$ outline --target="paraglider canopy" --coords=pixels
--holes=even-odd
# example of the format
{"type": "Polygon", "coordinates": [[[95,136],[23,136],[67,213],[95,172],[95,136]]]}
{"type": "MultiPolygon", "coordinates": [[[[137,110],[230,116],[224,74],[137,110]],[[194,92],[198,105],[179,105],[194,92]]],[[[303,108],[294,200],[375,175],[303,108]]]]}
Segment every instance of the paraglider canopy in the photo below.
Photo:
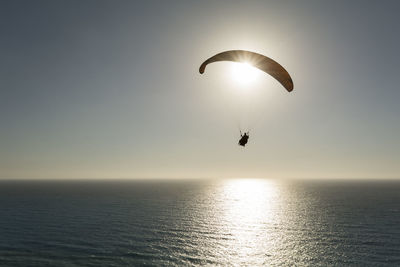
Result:
{"type": "Polygon", "coordinates": [[[278,63],[270,58],[260,54],[254,52],[242,50],[232,50],[228,51],[222,52],[211,57],[202,63],[199,69],[199,73],[203,74],[207,65],[214,62],[227,61],[247,63],[269,74],[282,84],[287,91],[290,92],[292,91],[294,87],[293,82],[288,72],[278,63]]]}

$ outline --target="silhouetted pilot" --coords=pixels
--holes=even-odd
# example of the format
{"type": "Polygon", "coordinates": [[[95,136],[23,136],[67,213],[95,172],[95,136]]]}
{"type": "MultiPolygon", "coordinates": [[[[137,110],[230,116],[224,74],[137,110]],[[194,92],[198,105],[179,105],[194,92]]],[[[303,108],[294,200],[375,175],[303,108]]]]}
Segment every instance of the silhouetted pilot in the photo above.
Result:
{"type": "Polygon", "coordinates": [[[249,138],[249,132],[245,133],[242,135],[241,133],[241,137],[238,143],[239,145],[244,147],[247,143],[249,138]]]}

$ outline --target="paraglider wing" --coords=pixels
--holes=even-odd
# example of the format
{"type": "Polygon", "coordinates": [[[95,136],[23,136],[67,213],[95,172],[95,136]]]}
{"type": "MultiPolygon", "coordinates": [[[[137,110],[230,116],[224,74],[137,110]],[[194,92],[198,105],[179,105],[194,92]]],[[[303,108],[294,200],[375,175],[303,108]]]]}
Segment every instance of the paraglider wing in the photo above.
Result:
{"type": "Polygon", "coordinates": [[[289,74],[280,64],[273,60],[263,55],[256,53],[248,51],[242,50],[232,50],[228,51],[222,52],[211,57],[204,62],[202,64],[199,69],[199,73],[203,74],[207,65],[214,62],[223,61],[242,62],[246,62],[259,69],[269,74],[282,84],[287,91],[290,92],[292,91],[294,86],[291,78],[289,74]]]}

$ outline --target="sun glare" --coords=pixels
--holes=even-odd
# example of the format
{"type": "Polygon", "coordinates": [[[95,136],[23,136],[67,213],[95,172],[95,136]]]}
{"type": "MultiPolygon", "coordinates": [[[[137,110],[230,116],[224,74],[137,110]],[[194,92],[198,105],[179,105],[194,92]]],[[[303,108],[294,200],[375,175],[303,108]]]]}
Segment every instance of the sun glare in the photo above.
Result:
{"type": "Polygon", "coordinates": [[[259,74],[256,68],[254,68],[251,64],[247,63],[238,63],[234,62],[233,64],[232,62],[232,75],[233,79],[237,84],[242,85],[249,85],[253,83],[257,78],[259,74]]]}

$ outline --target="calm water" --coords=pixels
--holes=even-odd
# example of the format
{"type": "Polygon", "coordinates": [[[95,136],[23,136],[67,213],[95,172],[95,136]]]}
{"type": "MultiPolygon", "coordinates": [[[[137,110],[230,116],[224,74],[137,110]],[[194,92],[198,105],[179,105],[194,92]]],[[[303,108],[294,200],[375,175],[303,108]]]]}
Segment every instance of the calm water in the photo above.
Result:
{"type": "Polygon", "coordinates": [[[283,182],[267,180],[220,180],[216,181],[136,181],[22,182],[0,181],[0,266],[115,266],[138,265],[174,266],[191,265],[306,266],[348,265],[367,266],[400,266],[400,182],[283,182]]]}

